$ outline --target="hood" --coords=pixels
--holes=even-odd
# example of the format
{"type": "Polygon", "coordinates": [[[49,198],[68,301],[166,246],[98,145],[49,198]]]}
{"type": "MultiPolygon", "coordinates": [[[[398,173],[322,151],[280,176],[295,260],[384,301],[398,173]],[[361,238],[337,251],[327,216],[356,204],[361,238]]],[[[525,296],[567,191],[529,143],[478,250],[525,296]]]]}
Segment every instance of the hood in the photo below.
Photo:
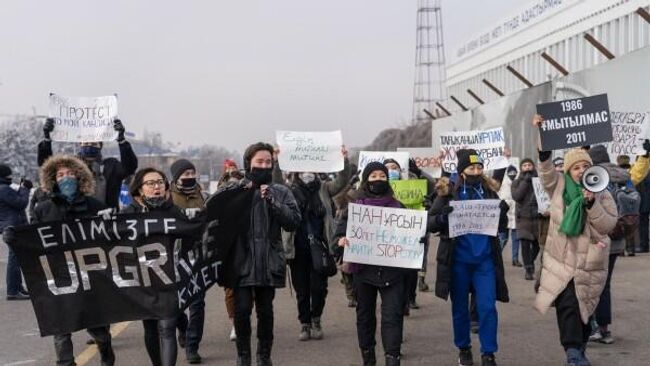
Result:
{"type": "Polygon", "coordinates": [[[59,167],[66,167],[74,171],[78,181],[79,191],[85,195],[91,195],[94,193],[95,183],[92,173],[86,164],[80,159],[70,155],[54,155],[46,160],[39,170],[40,185],[42,190],[47,193],[52,193],[55,191],[56,183],[56,172],[59,167]]]}
{"type": "Polygon", "coordinates": [[[617,184],[625,184],[629,181],[631,177],[628,171],[620,167],[613,163],[601,163],[603,164],[598,164],[607,170],[610,176],[611,182],[617,184]]]}

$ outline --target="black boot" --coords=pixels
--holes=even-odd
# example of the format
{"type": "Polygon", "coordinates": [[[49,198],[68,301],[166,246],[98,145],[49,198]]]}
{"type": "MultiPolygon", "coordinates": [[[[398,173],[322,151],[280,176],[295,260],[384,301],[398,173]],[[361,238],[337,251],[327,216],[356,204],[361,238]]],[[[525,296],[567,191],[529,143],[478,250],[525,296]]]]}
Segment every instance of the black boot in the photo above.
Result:
{"type": "Polygon", "coordinates": [[[257,366],[272,366],[271,353],[273,341],[271,340],[258,340],[257,357],[257,366]]]}
{"type": "Polygon", "coordinates": [[[531,281],[534,280],[534,266],[527,265],[526,267],[525,265],[525,280],[531,281]]]}
{"type": "Polygon", "coordinates": [[[385,356],[385,365],[388,366],[399,366],[400,364],[400,357],[387,354],[385,356]]]}
{"type": "Polygon", "coordinates": [[[370,349],[362,350],[363,366],[376,366],[376,360],[375,351],[373,347],[372,349],[370,349]]]}
{"type": "Polygon", "coordinates": [[[238,336],[236,341],[237,353],[238,354],[237,361],[237,366],[251,366],[251,349],[250,338],[246,338],[238,336]]]}

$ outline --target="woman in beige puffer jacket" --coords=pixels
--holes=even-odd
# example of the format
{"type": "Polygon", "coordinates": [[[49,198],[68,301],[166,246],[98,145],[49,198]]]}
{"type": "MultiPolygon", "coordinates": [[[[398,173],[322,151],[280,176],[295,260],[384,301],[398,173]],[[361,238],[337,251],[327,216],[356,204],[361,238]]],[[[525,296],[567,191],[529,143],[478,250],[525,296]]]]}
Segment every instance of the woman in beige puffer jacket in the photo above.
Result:
{"type": "MultiPolygon", "coordinates": [[[[550,223],[547,239],[543,255],[543,265],[538,293],[535,302],[535,308],[543,314],[554,304],[556,310],[561,342],[567,352],[568,364],[583,365],[589,364],[585,357],[584,350],[590,334],[589,318],[596,308],[607,278],[608,260],[610,241],[607,234],[615,227],[618,216],[615,202],[607,190],[599,193],[592,193],[582,189],[584,200],[583,206],[584,226],[575,236],[568,236],[560,230],[567,208],[564,199],[565,187],[572,184],[567,179],[580,184],[583,172],[593,164],[586,150],[572,149],[567,152],[564,158],[564,174],[555,170],[550,159],[551,152],[540,151],[538,172],[543,185],[551,198],[550,223]]],[[[533,123],[537,126],[544,121],[537,115],[533,123]]]]}

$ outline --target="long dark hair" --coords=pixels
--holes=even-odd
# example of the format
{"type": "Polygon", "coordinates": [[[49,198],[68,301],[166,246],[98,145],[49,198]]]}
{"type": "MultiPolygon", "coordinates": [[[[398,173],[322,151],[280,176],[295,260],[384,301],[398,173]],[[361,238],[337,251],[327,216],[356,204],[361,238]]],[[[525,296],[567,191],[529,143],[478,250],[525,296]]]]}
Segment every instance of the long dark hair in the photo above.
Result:
{"type": "Polygon", "coordinates": [[[129,188],[129,192],[132,197],[140,197],[140,189],[144,183],[143,180],[145,175],[151,173],[158,173],[162,178],[165,182],[165,190],[169,192],[170,186],[168,179],[165,174],[161,171],[155,168],[151,167],[146,167],[148,168],[143,168],[137,171],[134,176],[129,188]]]}

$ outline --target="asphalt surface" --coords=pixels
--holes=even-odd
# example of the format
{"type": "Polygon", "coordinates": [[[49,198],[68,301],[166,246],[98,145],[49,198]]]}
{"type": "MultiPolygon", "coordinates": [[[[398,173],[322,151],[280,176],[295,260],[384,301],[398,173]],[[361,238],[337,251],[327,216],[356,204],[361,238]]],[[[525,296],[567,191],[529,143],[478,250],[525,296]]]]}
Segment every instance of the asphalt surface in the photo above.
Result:
{"type": "MultiPolygon", "coordinates": [[[[349,308],[338,276],[330,279],[330,290],[323,320],[325,338],[320,341],[298,342],[299,327],[295,299],[288,287],[277,292],[275,303],[275,341],[273,359],[275,365],[344,366],[362,365],[357,343],[354,310],[349,308]]],[[[614,323],[611,329],[616,341],[613,345],[591,344],[587,353],[593,365],[641,366],[650,364],[650,254],[618,259],[613,278],[614,323]]],[[[532,282],[524,281],[522,268],[511,267],[510,243],[504,253],[507,278],[512,302],[498,305],[499,315],[499,350],[497,357],[498,365],[564,365],[564,354],[560,344],[554,311],[542,316],[531,307],[534,297],[532,282]]],[[[55,365],[52,337],[40,337],[30,301],[4,301],[7,246],[2,244],[0,250],[0,366],[31,365],[55,365]]],[[[450,304],[434,297],[432,293],[418,293],[419,310],[413,310],[405,322],[405,336],[403,365],[456,365],[457,350],[453,347],[450,304]]],[[[235,344],[227,339],[232,326],[226,314],[222,289],[213,287],[206,297],[206,321],[204,338],[199,351],[207,365],[235,365],[235,344]]],[[[113,341],[118,365],[150,365],[144,346],[142,325],[139,321],[112,327],[116,334],[113,341]]],[[[77,332],[73,337],[78,364],[100,365],[93,346],[85,346],[88,335],[84,332],[77,332]]],[[[435,242],[430,253],[428,284],[433,285],[435,242]]],[[[475,364],[480,365],[478,336],[473,335],[475,364]]],[[[184,353],[179,349],[178,365],[187,365],[184,353]]],[[[378,355],[382,354],[381,339],[378,333],[378,355]]]]}

